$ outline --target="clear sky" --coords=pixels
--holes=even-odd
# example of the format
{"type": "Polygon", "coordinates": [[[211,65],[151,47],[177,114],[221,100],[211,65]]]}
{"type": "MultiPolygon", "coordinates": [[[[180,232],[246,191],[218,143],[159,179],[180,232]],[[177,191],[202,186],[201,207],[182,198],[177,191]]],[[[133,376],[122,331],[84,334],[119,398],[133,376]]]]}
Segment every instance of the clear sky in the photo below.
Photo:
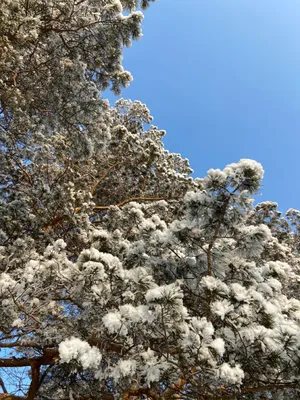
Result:
{"type": "Polygon", "coordinates": [[[130,87],[123,92],[122,97],[140,100],[148,105],[154,118],[154,124],[167,131],[165,146],[168,150],[179,153],[189,159],[196,176],[204,176],[209,168],[223,168],[226,164],[237,161],[241,158],[251,158],[261,162],[265,170],[265,177],[258,201],[269,200],[278,202],[280,210],[285,211],[289,208],[300,209],[300,178],[299,174],[300,136],[300,2],[296,0],[159,0],[146,11],[143,27],[144,37],[125,52],[124,65],[133,75],[134,80],[130,87]]]}

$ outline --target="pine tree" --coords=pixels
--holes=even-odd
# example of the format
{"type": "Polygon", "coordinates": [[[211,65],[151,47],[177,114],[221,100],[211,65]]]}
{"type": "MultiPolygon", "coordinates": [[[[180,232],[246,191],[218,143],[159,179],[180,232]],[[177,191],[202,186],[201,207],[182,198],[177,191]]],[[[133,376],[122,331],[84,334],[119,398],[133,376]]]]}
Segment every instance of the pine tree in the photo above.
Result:
{"type": "Polygon", "coordinates": [[[140,102],[120,99],[113,108],[100,95],[108,86],[117,93],[130,82],[131,75],[122,69],[122,49],[140,36],[142,15],[138,7],[146,7],[150,1],[124,0],[48,0],[3,0],[0,6],[1,51],[0,110],[0,297],[1,303],[0,347],[2,351],[0,384],[6,400],[191,399],[295,399],[299,396],[300,358],[299,243],[299,211],[290,210],[284,218],[273,201],[254,205],[253,196],[259,190],[264,171],[259,163],[245,158],[220,170],[209,170],[205,179],[193,179],[188,160],[165,150],[162,141],[165,132],[152,125],[150,111],[140,102]]]}

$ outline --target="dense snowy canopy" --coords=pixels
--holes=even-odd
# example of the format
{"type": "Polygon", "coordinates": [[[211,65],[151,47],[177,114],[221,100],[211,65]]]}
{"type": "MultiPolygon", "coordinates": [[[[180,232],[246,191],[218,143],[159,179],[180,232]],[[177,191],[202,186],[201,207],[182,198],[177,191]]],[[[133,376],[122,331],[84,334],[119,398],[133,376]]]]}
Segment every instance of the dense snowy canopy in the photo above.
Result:
{"type": "Polygon", "coordinates": [[[148,6],[148,1],[122,0],[17,0],[3,0],[0,6],[1,51],[0,68],[0,302],[0,384],[7,400],[196,399],[297,399],[300,393],[300,354],[299,245],[300,211],[290,210],[284,218],[273,201],[254,205],[253,197],[260,187],[264,172],[262,166],[253,160],[243,159],[220,170],[212,168],[203,179],[192,179],[188,160],[165,150],[162,141],[165,132],[152,125],[149,110],[140,101],[119,100],[113,108],[99,95],[109,85],[117,92],[131,80],[130,74],[122,69],[122,47],[140,36],[142,15],[136,8],[148,6]]]}

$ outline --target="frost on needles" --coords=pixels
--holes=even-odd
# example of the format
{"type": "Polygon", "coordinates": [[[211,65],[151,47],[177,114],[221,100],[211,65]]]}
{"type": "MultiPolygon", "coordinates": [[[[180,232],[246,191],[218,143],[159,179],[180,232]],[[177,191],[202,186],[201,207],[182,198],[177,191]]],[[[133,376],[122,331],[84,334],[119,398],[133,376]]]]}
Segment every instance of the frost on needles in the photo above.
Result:
{"type": "Polygon", "coordinates": [[[263,172],[262,165],[246,158],[221,169],[211,169],[203,179],[192,179],[188,160],[165,150],[162,141],[165,132],[151,124],[152,118],[146,106],[140,102],[121,99],[113,107],[99,96],[108,87],[117,92],[129,83],[132,76],[122,68],[122,49],[140,36],[142,15],[139,9],[151,2],[130,0],[39,1],[3,0],[0,6],[0,53],[0,303],[1,320],[0,331],[0,386],[10,400],[204,399],[295,399],[299,397],[300,357],[299,246],[300,211],[290,209],[284,217],[271,200],[254,206],[253,197],[260,188],[263,172]]]}

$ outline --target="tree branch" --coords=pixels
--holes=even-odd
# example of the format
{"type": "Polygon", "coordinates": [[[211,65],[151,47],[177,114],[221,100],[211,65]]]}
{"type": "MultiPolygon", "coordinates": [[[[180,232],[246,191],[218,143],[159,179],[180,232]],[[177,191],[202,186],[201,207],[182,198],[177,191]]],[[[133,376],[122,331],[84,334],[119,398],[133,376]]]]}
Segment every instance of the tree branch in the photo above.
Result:
{"type": "Polygon", "coordinates": [[[34,400],[34,399],[39,387],[40,365],[41,364],[37,361],[33,361],[31,364],[31,369],[32,375],[31,382],[26,400],[34,400]]]}
{"type": "MultiPolygon", "coordinates": [[[[121,207],[131,202],[135,201],[146,202],[159,201],[164,200],[166,201],[171,200],[175,200],[176,198],[154,197],[134,197],[125,200],[117,204],[104,206],[95,206],[94,205],[93,210],[104,210],[102,211],[108,210],[112,207],[121,207]]],[[[66,216],[58,216],[53,219],[51,223],[43,228],[43,232],[48,232],[49,228],[53,227],[61,222],[65,217],[66,216]]],[[[78,213],[81,211],[82,207],[78,207],[74,208],[74,213],[78,213]]],[[[94,186],[96,185],[95,189],[96,188],[98,183],[96,183],[91,190],[93,190],[94,186]]]]}
{"type": "MultiPolygon", "coordinates": [[[[93,210],[108,210],[112,207],[121,207],[131,202],[138,201],[147,202],[165,200],[172,200],[167,198],[161,197],[134,197],[125,200],[119,203],[114,205],[100,206],[95,206],[94,205],[93,210]]],[[[77,207],[74,209],[75,213],[77,213],[81,211],[81,207],[77,207]]]]}
{"type": "MultiPolygon", "coordinates": [[[[284,389],[294,389],[300,386],[296,383],[283,383],[281,384],[273,384],[265,385],[254,387],[249,387],[241,389],[241,390],[238,394],[239,396],[243,394],[252,393],[259,393],[267,391],[271,392],[284,389]]],[[[227,400],[236,399],[237,395],[237,393],[227,394],[222,395],[219,397],[217,397],[217,399],[223,400],[227,400]]],[[[216,397],[212,398],[216,399],[216,397]]]]}
{"type": "Polygon", "coordinates": [[[1,358],[0,361],[0,367],[4,367],[8,368],[15,367],[24,367],[29,366],[31,367],[33,363],[37,363],[40,365],[53,365],[59,357],[59,354],[57,350],[53,349],[46,349],[43,355],[38,357],[28,358],[27,357],[19,358],[11,357],[13,358],[1,358]]]}
{"type": "Polygon", "coordinates": [[[25,343],[21,341],[14,341],[16,342],[12,342],[0,343],[0,348],[9,348],[20,347],[29,348],[27,347],[39,349],[41,347],[33,343],[25,343]]]}
{"type": "Polygon", "coordinates": [[[145,395],[154,400],[163,400],[163,397],[162,397],[149,388],[138,388],[140,389],[126,391],[123,395],[123,400],[130,400],[131,397],[140,397],[141,395],[145,395]]]}
{"type": "Polygon", "coordinates": [[[92,187],[90,191],[91,194],[94,195],[96,189],[101,182],[107,177],[111,170],[115,168],[119,163],[118,162],[114,164],[109,167],[108,169],[100,178],[92,187]]]}
{"type": "Polygon", "coordinates": [[[177,380],[179,381],[175,384],[173,384],[164,392],[163,397],[166,400],[170,399],[176,394],[181,391],[183,387],[187,382],[183,377],[181,377],[177,380]]]}
{"type": "Polygon", "coordinates": [[[8,393],[6,387],[2,378],[0,376],[0,385],[4,394],[7,394],[8,393]]]}
{"type": "Polygon", "coordinates": [[[26,400],[26,398],[24,397],[17,396],[10,394],[4,393],[6,394],[0,394],[0,399],[3,400],[26,400]]]}

